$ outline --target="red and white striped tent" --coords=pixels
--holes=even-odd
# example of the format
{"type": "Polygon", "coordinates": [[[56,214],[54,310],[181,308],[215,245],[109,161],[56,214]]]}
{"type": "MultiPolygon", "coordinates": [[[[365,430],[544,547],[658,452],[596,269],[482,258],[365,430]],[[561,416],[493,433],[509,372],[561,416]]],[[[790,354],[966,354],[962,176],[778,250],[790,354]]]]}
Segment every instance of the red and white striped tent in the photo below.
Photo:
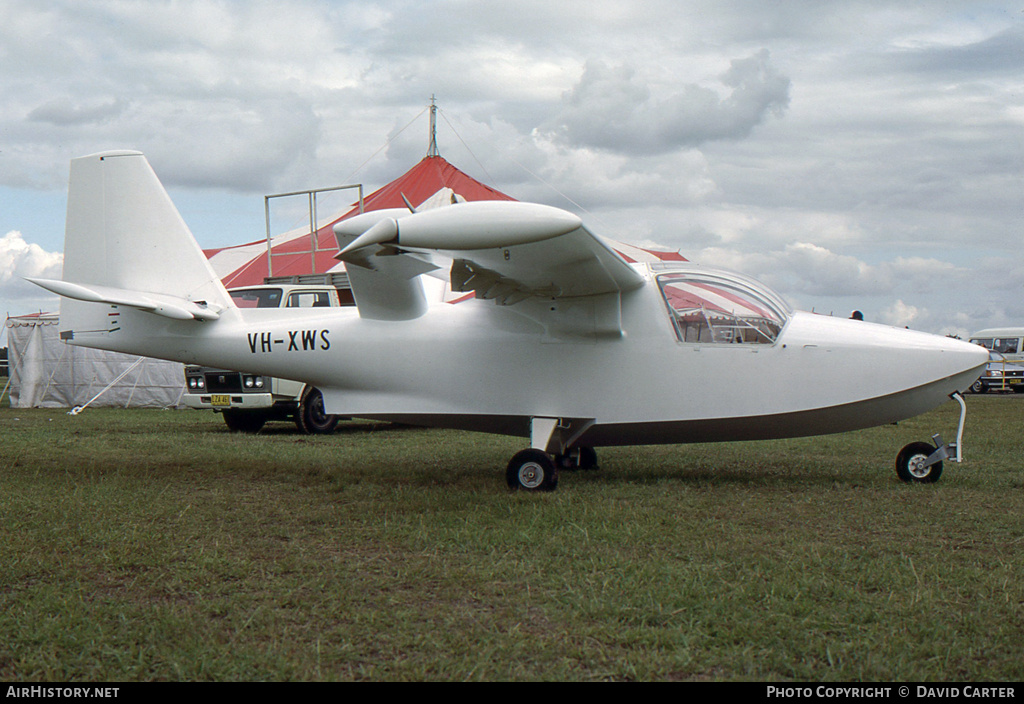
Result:
{"type": "MultiPolygon", "coordinates": [[[[441,156],[427,156],[406,173],[364,198],[364,211],[407,207],[403,197],[417,209],[452,201],[453,196],[469,201],[486,200],[515,200],[509,196],[474,179],[455,167],[441,156]]],[[[333,258],[339,249],[332,229],[335,223],[359,213],[357,205],[316,230],[316,255],[311,254],[313,242],[309,227],[271,237],[273,276],[288,276],[344,270],[344,265],[333,258]]],[[[221,277],[227,288],[262,284],[268,273],[268,242],[264,239],[246,244],[217,249],[204,250],[217,274],[221,277]]],[[[646,249],[614,241],[611,245],[628,261],[686,261],[678,252],[646,249]]]]}

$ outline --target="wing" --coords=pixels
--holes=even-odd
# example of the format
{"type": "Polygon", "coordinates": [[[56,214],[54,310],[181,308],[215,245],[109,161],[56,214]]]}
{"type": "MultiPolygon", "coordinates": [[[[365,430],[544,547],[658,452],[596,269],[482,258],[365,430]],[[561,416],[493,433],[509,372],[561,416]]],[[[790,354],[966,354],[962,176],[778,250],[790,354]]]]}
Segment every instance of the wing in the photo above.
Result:
{"type": "Polygon", "coordinates": [[[341,250],[336,258],[356,266],[375,271],[396,266],[395,256],[417,259],[432,268],[448,268],[453,291],[475,292],[477,298],[493,300],[500,305],[512,305],[530,298],[574,298],[619,293],[641,287],[645,279],[611,248],[583,226],[578,216],[550,206],[512,201],[477,201],[416,213],[398,210],[372,212],[338,223],[335,228],[341,250]]]}

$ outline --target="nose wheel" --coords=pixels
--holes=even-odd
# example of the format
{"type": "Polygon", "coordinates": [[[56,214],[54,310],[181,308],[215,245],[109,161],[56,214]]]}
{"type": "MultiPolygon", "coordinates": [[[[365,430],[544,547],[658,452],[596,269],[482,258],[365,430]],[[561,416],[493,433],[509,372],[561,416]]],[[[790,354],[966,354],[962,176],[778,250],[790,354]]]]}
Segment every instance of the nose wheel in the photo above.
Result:
{"type": "Polygon", "coordinates": [[[966,405],[960,393],[955,393],[950,396],[959,403],[961,410],[956,442],[944,443],[939,433],[933,436],[934,445],[924,442],[910,443],[901,450],[896,459],[896,472],[901,481],[908,483],[934,483],[941,477],[943,466],[943,461],[962,462],[962,439],[966,416],[966,405]]]}
{"type": "Polygon", "coordinates": [[[930,461],[931,456],[938,454],[938,449],[927,442],[914,442],[904,447],[897,456],[896,465],[896,472],[901,481],[908,483],[935,483],[941,475],[943,467],[942,460],[930,461]]]}

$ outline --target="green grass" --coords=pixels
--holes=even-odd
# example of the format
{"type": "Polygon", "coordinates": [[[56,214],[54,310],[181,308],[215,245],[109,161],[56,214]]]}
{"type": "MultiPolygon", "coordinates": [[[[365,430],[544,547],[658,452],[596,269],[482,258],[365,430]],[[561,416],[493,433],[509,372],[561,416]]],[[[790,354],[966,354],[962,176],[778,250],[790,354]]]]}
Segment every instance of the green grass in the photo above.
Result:
{"type": "Polygon", "coordinates": [[[229,434],[214,415],[198,412],[90,409],[75,418],[60,410],[0,409],[0,680],[562,680],[1019,680],[1024,674],[1019,644],[1024,640],[1024,479],[1021,474],[1023,398],[970,397],[964,465],[948,464],[938,485],[903,486],[893,472],[894,454],[907,442],[955,432],[955,404],[899,425],[822,438],[751,443],[600,449],[601,471],[562,475],[559,491],[542,496],[507,491],[503,468],[522,441],[511,438],[350,422],[332,437],[300,437],[284,423],[255,438],[229,434]]]}

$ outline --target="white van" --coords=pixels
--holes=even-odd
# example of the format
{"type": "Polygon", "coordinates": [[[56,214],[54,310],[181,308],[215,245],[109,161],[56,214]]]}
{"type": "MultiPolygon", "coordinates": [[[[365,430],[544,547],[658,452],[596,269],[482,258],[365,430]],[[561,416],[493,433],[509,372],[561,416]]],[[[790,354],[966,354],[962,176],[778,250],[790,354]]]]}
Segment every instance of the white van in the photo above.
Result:
{"type": "Polygon", "coordinates": [[[984,393],[990,391],[1007,391],[1024,392],[1024,328],[993,328],[979,331],[970,336],[970,342],[980,345],[990,351],[990,360],[983,375],[972,385],[970,390],[975,393],[984,393]]]}
{"type": "Polygon", "coordinates": [[[1016,362],[1024,362],[1024,327],[1016,327],[1012,328],[995,328],[978,331],[970,336],[970,342],[981,345],[990,351],[1002,355],[1007,361],[1016,362]]]}

